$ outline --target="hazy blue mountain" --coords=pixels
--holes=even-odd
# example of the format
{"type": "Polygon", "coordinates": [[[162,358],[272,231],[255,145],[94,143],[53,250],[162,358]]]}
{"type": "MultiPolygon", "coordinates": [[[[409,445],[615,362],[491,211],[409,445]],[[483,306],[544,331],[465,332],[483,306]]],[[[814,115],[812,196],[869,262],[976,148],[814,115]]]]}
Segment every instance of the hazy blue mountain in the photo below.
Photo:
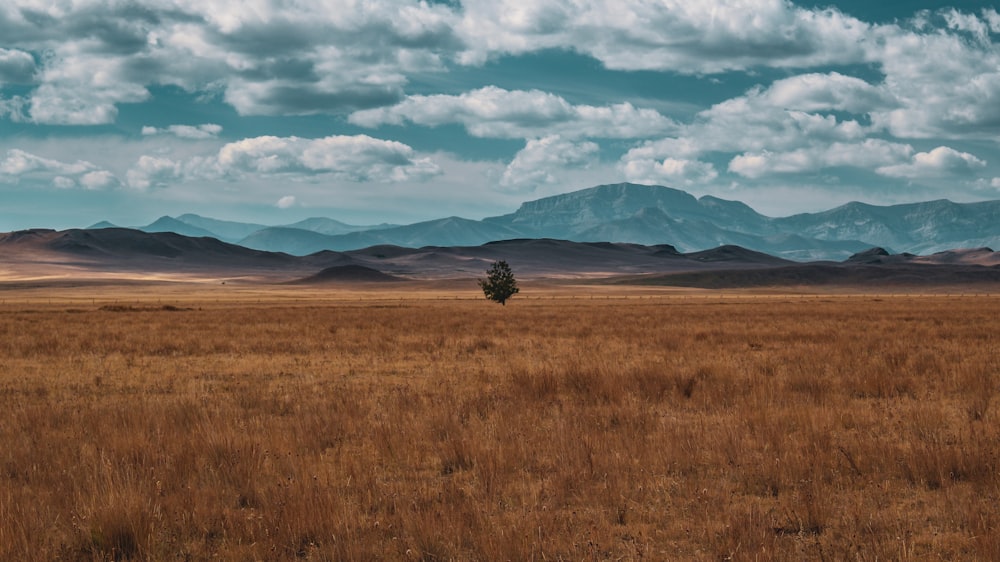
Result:
{"type": "Polygon", "coordinates": [[[305,255],[325,249],[339,251],[357,249],[378,245],[391,245],[415,248],[427,246],[473,246],[492,241],[519,237],[518,232],[504,227],[457,217],[450,217],[410,225],[355,232],[338,235],[326,235],[298,228],[276,227],[261,230],[240,241],[241,245],[260,250],[281,251],[296,255],[305,255]]]}
{"type": "Polygon", "coordinates": [[[162,233],[171,232],[190,237],[204,237],[219,238],[219,235],[215,233],[168,216],[163,216],[152,223],[137,229],[149,233],[162,233]]]}
{"type": "Polygon", "coordinates": [[[736,245],[795,260],[844,259],[871,246],[861,241],[820,240],[791,234],[766,235],[774,230],[770,228],[760,228],[761,235],[747,233],[746,223],[732,223],[743,231],[730,230],[706,220],[675,220],[657,208],[645,208],[629,218],[608,222],[573,235],[571,239],[579,241],[598,241],[629,242],[649,245],[670,243],[683,252],[693,252],[728,245],[736,245]]]}
{"type": "Polygon", "coordinates": [[[187,224],[204,230],[213,233],[215,237],[225,241],[234,242],[242,239],[256,231],[267,227],[266,225],[222,220],[201,216],[189,213],[176,217],[176,219],[187,224]]]}
{"type": "Polygon", "coordinates": [[[684,224],[702,221],[717,224],[725,224],[725,229],[740,232],[758,232],[765,230],[770,220],[744,204],[712,197],[697,198],[683,191],[666,187],[623,183],[600,186],[523,203],[519,209],[512,214],[484,219],[485,222],[506,226],[539,236],[573,238],[579,234],[607,223],[631,219],[643,210],[654,209],[661,211],[664,216],[684,224]]]}
{"type": "Polygon", "coordinates": [[[825,212],[773,218],[762,215],[743,203],[706,196],[698,199],[682,191],[665,187],[615,183],[524,203],[516,212],[484,221],[514,227],[531,236],[550,236],[574,240],[597,240],[645,243],[670,243],[684,251],[695,251],[725,244],[733,244],[798,260],[828,259],[841,260],[870,246],[884,246],[897,252],[928,253],[954,248],[1000,246],[1000,201],[962,204],[944,200],[891,206],[851,203],[825,212]]]}
{"type": "Polygon", "coordinates": [[[382,238],[384,244],[391,244],[412,247],[435,246],[474,246],[494,241],[521,237],[520,231],[503,226],[453,216],[447,218],[428,221],[368,233],[382,238]]]}
{"type": "Polygon", "coordinates": [[[258,250],[288,253],[294,255],[305,255],[332,248],[330,236],[309,230],[287,227],[267,227],[252,233],[238,242],[240,245],[258,250]]]}
{"type": "Polygon", "coordinates": [[[94,229],[115,228],[119,228],[118,226],[108,221],[101,221],[90,226],[86,227],[86,229],[94,229]]]}
{"type": "Polygon", "coordinates": [[[400,225],[387,224],[362,226],[347,224],[334,219],[319,217],[313,217],[288,225],[284,227],[306,230],[328,235],[338,235],[371,230],[377,230],[396,227],[400,225]]]}
{"type": "Polygon", "coordinates": [[[781,230],[798,232],[803,235],[826,240],[858,239],[875,246],[889,247],[896,251],[923,254],[955,248],[966,248],[998,245],[1000,241],[1000,201],[959,204],[944,199],[926,202],[885,206],[878,206],[854,202],[820,213],[796,215],[773,220],[781,230]]]}
{"type": "Polygon", "coordinates": [[[720,199],[712,196],[703,196],[698,199],[699,204],[706,212],[706,220],[718,224],[727,225],[727,229],[742,232],[750,232],[758,234],[768,233],[774,230],[771,219],[757,212],[743,202],[720,199]]]}
{"type": "Polygon", "coordinates": [[[840,261],[871,247],[870,243],[854,240],[822,240],[814,238],[808,238],[795,234],[778,234],[760,238],[759,241],[747,241],[747,246],[777,256],[796,261],[805,261],[828,260],[840,261]]]}

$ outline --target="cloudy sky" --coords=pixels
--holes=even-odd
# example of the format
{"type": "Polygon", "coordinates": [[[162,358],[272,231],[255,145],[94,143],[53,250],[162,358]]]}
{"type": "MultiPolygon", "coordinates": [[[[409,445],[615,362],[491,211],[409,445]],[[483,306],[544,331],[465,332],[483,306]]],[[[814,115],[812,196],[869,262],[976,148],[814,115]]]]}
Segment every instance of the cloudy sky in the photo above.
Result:
{"type": "Polygon", "coordinates": [[[143,225],[162,215],[189,212],[222,219],[282,224],[318,215],[353,223],[405,223],[454,215],[476,218],[513,212],[520,202],[606,183],[625,181],[657,184],[744,201],[772,217],[824,209],[854,200],[883,204],[943,198],[961,201],[1000,199],[1000,13],[988,2],[719,0],[245,0],[5,0],[0,6],[0,231],[31,227],[75,228],[106,219],[121,225],[143,225]]]}

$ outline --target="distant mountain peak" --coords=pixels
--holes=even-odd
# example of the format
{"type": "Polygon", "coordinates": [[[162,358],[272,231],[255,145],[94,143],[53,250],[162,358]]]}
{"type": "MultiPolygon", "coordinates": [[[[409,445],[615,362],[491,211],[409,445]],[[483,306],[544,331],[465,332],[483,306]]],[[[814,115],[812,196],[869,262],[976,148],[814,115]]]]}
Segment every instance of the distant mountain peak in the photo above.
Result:
{"type": "Polygon", "coordinates": [[[190,224],[169,216],[162,216],[155,221],[139,229],[148,233],[166,233],[170,232],[191,237],[199,237],[218,238],[218,235],[208,230],[190,224]]]}

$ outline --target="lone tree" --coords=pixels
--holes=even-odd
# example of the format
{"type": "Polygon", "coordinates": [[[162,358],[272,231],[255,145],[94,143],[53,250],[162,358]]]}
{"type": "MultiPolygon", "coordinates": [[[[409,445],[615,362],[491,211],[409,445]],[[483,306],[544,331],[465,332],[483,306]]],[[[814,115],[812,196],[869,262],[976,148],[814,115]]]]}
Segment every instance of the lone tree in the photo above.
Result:
{"type": "Polygon", "coordinates": [[[487,298],[503,305],[511,297],[519,292],[519,289],[510,267],[503,259],[493,263],[491,267],[487,270],[487,278],[477,280],[487,298]]]}

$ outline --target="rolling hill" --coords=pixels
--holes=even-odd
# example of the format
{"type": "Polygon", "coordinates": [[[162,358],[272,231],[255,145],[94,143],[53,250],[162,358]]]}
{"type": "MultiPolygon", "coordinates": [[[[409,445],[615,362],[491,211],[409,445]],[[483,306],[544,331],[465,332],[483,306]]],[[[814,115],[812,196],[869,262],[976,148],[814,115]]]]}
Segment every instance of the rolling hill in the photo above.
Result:
{"type": "Polygon", "coordinates": [[[473,279],[481,276],[494,260],[507,260],[521,279],[587,279],[594,281],[715,288],[836,285],[868,287],[982,285],[1000,286],[1000,253],[984,248],[948,251],[925,256],[892,253],[880,248],[869,249],[840,262],[796,262],[729,244],[696,252],[680,252],[674,246],[600,242],[578,242],[545,238],[510,239],[473,246],[427,246],[418,248],[384,245],[343,252],[325,250],[304,256],[256,250],[206,237],[190,237],[172,233],[149,233],[133,229],[109,228],[59,231],[39,229],[0,234],[0,254],[3,258],[0,283],[30,279],[67,280],[107,279],[214,280],[230,278],[257,282],[314,284],[367,283],[395,280],[473,279]]]}

